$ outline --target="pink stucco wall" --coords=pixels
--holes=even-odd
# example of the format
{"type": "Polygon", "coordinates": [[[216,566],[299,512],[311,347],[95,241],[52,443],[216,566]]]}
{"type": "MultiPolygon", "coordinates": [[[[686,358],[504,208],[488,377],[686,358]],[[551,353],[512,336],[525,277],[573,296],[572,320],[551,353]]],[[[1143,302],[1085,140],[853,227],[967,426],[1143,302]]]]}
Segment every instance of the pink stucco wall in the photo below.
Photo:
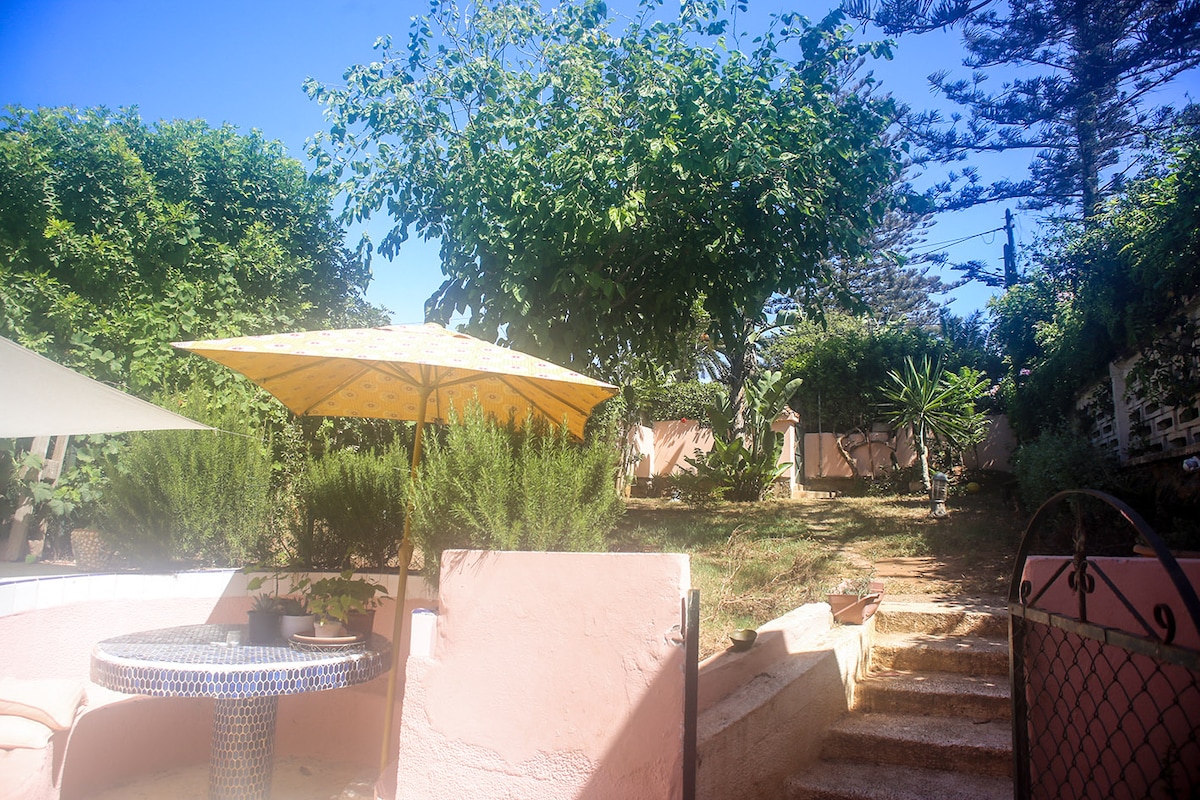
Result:
{"type": "Polygon", "coordinates": [[[966,467],[993,471],[1012,472],[1012,456],[1017,446],[1017,439],[1006,414],[989,417],[989,427],[983,442],[963,453],[966,467]]]}
{"type": "MultiPolygon", "coordinates": [[[[1188,796],[1200,782],[1200,763],[1195,761],[1195,729],[1200,723],[1200,693],[1189,670],[1095,641],[1072,636],[1057,627],[1033,626],[1025,650],[1029,699],[1029,727],[1033,740],[1031,774],[1038,797],[1046,790],[1059,797],[1120,796],[1188,796]],[[1164,759],[1186,741],[1191,743],[1184,764],[1167,765],[1167,783],[1150,788],[1164,770],[1164,759]],[[1110,747],[1102,750],[1097,744],[1108,741],[1110,747]],[[1125,784],[1110,783],[1121,776],[1125,784]],[[1054,747],[1036,747],[1050,741],[1054,747]],[[1162,711],[1175,704],[1171,714],[1162,711]]],[[[1154,606],[1164,602],[1174,610],[1178,626],[1175,644],[1194,650],[1200,648],[1200,631],[1192,624],[1161,564],[1154,558],[1094,558],[1092,562],[1114,582],[1141,616],[1154,625],[1154,606]]],[[[1131,613],[1097,574],[1094,592],[1087,596],[1088,622],[1145,637],[1131,613]]],[[[1037,602],[1035,607],[1075,618],[1078,612],[1077,599],[1063,574],[1037,602]]],[[[1066,557],[1029,557],[1023,575],[1037,593],[1066,557]]],[[[1200,560],[1188,559],[1179,561],[1192,585],[1200,586],[1200,560]]]]}
{"type": "Polygon", "coordinates": [[[408,662],[397,777],[397,799],[494,798],[665,800],[681,797],[684,653],[671,635],[681,618],[681,598],[690,584],[687,556],[667,554],[598,554],[453,551],[445,554],[439,592],[436,640],[431,658],[411,657],[408,662]]]}
{"type": "Polygon", "coordinates": [[[649,460],[652,465],[652,475],[669,475],[682,469],[692,470],[684,459],[693,456],[696,449],[706,453],[712,448],[713,436],[711,428],[701,427],[696,420],[656,422],[653,427],[653,446],[649,460]]]}
{"type": "MultiPolygon", "coordinates": [[[[245,587],[247,576],[231,571],[169,575],[76,575],[0,584],[0,639],[11,644],[0,649],[0,676],[20,678],[89,678],[91,650],[99,640],[126,633],[187,624],[244,622],[251,601],[245,587]]],[[[66,742],[61,781],[62,798],[82,798],[150,772],[208,762],[213,702],[205,699],[155,698],[120,694],[88,682],[86,707],[66,742]]],[[[378,760],[385,702],[386,676],[361,686],[280,698],[275,753],[375,765],[378,760]]],[[[411,577],[405,611],[433,603],[432,592],[424,580],[411,577]]],[[[391,639],[394,603],[388,600],[375,616],[375,632],[391,639]]],[[[393,574],[379,579],[394,594],[398,580],[393,574]]],[[[402,665],[408,642],[402,643],[402,665]]]]}
{"type": "MultiPolygon", "coordinates": [[[[684,460],[694,456],[696,450],[706,453],[712,449],[713,441],[712,428],[702,427],[697,420],[656,421],[652,427],[638,426],[631,434],[631,443],[635,451],[643,455],[634,468],[634,476],[638,478],[648,478],[658,475],[670,475],[683,470],[690,471],[694,469],[684,460]]],[[[784,413],[772,426],[772,430],[782,435],[779,463],[788,465],[789,471],[783,476],[793,483],[795,451],[797,439],[795,425],[799,418],[792,413],[784,413]]]]}

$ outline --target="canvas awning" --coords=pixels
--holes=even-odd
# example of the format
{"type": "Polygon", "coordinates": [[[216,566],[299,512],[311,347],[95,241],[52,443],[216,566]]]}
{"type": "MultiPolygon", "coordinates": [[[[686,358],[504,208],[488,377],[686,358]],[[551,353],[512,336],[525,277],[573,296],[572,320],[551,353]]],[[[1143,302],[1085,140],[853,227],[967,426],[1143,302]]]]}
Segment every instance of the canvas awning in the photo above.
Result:
{"type": "Polygon", "coordinates": [[[0,337],[0,438],[96,434],[143,430],[173,430],[178,429],[213,430],[207,426],[120,391],[60,365],[5,338],[0,337]]]}

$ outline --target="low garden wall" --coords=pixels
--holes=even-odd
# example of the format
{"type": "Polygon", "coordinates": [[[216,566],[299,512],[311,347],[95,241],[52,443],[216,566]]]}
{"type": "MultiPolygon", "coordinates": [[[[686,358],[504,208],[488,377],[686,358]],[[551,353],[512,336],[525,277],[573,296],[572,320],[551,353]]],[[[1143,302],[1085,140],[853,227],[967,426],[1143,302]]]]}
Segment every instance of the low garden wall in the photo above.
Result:
{"type": "Polygon", "coordinates": [[[684,678],[684,650],[678,637],[682,598],[690,585],[688,556],[675,554],[446,551],[443,557],[434,645],[428,654],[414,654],[408,661],[395,798],[537,798],[541,800],[669,800],[682,797],[684,678]]]}
{"type": "Polygon", "coordinates": [[[745,652],[724,651],[700,664],[697,797],[701,800],[778,800],[788,776],[817,760],[826,728],[851,707],[856,683],[866,669],[875,618],[862,625],[835,625],[827,603],[804,605],[760,627],[754,645],[745,652]]]}

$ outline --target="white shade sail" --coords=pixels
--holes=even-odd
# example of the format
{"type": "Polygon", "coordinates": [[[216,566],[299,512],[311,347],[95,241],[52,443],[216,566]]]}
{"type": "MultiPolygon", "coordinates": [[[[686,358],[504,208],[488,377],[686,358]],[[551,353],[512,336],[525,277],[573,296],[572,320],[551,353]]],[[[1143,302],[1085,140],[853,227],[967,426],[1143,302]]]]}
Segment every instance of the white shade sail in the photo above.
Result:
{"type": "Polygon", "coordinates": [[[0,438],[96,434],[143,430],[167,430],[180,429],[213,430],[207,426],[108,386],[58,364],[5,338],[0,337],[0,438]]]}

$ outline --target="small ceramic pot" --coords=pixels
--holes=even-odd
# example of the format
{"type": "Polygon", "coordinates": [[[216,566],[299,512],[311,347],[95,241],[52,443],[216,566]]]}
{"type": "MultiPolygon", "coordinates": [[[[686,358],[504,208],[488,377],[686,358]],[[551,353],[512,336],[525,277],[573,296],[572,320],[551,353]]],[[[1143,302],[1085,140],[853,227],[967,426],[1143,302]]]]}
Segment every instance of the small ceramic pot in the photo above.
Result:
{"type": "Polygon", "coordinates": [[[341,636],[345,634],[345,629],[341,622],[336,620],[330,621],[323,621],[317,620],[314,625],[314,636],[321,638],[332,638],[341,636]]]}
{"type": "Polygon", "coordinates": [[[294,635],[310,636],[314,635],[314,624],[316,619],[315,615],[310,614],[306,615],[282,615],[280,622],[280,633],[283,638],[287,639],[294,635]]]}

